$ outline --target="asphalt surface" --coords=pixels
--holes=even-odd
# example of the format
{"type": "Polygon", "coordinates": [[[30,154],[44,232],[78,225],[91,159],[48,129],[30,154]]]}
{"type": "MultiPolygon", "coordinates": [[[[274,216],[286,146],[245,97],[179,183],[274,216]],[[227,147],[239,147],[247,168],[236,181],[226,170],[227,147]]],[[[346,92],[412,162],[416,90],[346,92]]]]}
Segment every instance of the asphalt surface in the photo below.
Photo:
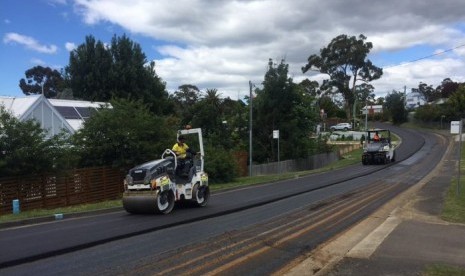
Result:
{"type": "MultiPolygon", "coordinates": [[[[64,237],[57,235],[58,231],[52,222],[36,226],[34,230],[40,232],[44,239],[33,241],[34,237],[28,229],[16,228],[14,234],[5,230],[1,231],[4,235],[0,235],[0,243],[2,248],[14,248],[20,241],[23,245],[21,250],[0,253],[0,260],[5,264],[18,258],[28,261],[34,259],[72,251],[79,248],[87,248],[101,242],[102,237],[114,237],[104,239],[105,243],[111,240],[137,236],[142,233],[148,233],[156,229],[162,229],[176,225],[181,221],[195,221],[194,214],[199,212],[187,209],[180,212],[175,211],[169,216],[163,218],[163,226],[158,219],[148,222],[146,217],[142,216],[132,217],[124,213],[117,213],[110,215],[105,215],[105,223],[102,216],[78,219],[87,221],[76,228],[72,220],[68,222],[62,221],[60,226],[66,226],[68,235],[64,237]],[[101,236],[90,236],[90,227],[94,235],[97,224],[101,236]],[[41,253],[48,246],[51,253],[41,253]],[[135,233],[133,229],[138,229],[135,233]]],[[[291,197],[302,193],[302,192],[320,188],[339,181],[346,180],[348,175],[354,178],[373,172],[377,167],[366,166],[357,171],[351,169],[343,170],[343,177],[337,174],[321,175],[314,176],[314,181],[305,181],[301,179],[292,180],[286,185],[288,189],[284,195],[282,190],[276,189],[280,184],[276,183],[265,186],[259,192],[251,188],[215,195],[212,199],[211,205],[204,209],[203,218],[213,216],[213,214],[230,214],[251,206],[260,205],[267,201],[272,202],[278,198],[291,197]],[[222,203],[215,205],[215,200],[222,203]],[[231,195],[237,192],[237,196],[231,195]]],[[[384,274],[376,270],[371,271],[364,268],[364,261],[377,261],[378,249],[382,248],[382,244],[366,258],[354,257],[356,255],[349,255],[336,265],[328,266],[329,269],[320,269],[321,273],[333,275],[412,275],[407,269],[389,274],[384,274]]],[[[419,206],[422,212],[439,212],[441,204],[441,198],[436,195],[441,194],[450,183],[450,171],[444,171],[445,177],[436,176],[444,182],[437,187],[435,191],[430,192],[436,199],[435,204],[431,204],[432,200],[415,200],[415,210],[419,206]]],[[[393,215],[391,221],[396,222],[394,229],[384,241],[388,241],[401,226],[405,222],[411,221],[407,217],[413,213],[410,207],[400,214],[393,215]]],[[[386,259],[382,254],[379,258],[387,264],[394,264],[395,268],[400,269],[392,259],[386,259]]],[[[460,260],[465,260],[464,251],[454,254],[460,260]]],[[[382,267],[382,262],[378,263],[368,263],[368,266],[382,267]]],[[[401,146],[412,149],[413,145],[408,145],[408,139],[401,146]]],[[[419,158],[428,158],[427,152],[418,154],[419,158]]],[[[296,275],[309,274],[307,270],[296,275]]],[[[432,226],[445,226],[434,222],[432,226]]],[[[424,221],[412,220],[417,223],[425,223],[424,221]]],[[[450,160],[449,167],[453,164],[455,160],[450,160]]],[[[434,215],[421,215],[429,218],[434,215]]],[[[419,225],[421,229],[430,229],[419,225]]],[[[401,245],[407,242],[400,241],[401,245]]],[[[419,233],[417,230],[412,233],[419,233]]],[[[462,244],[461,248],[465,248],[462,244]]],[[[401,260],[409,260],[405,258],[401,260]]]]}
{"type": "MultiPolygon", "coordinates": [[[[393,201],[387,208],[392,208],[390,212],[379,226],[355,242],[350,240],[356,231],[363,232],[363,221],[357,230],[345,234],[321,248],[315,254],[325,257],[311,257],[295,267],[286,275],[328,275],[332,276],[343,275],[422,275],[428,266],[441,264],[465,269],[465,224],[451,223],[444,221],[440,217],[445,195],[453,179],[457,174],[458,145],[451,140],[449,148],[440,165],[427,178],[405,193],[404,197],[393,201]]],[[[383,214],[374,214],[370,220],[376,220],[377,215],[383,217],[383,214]]],[[[365,225],[370,225],[367,218],[365,225]]]]}

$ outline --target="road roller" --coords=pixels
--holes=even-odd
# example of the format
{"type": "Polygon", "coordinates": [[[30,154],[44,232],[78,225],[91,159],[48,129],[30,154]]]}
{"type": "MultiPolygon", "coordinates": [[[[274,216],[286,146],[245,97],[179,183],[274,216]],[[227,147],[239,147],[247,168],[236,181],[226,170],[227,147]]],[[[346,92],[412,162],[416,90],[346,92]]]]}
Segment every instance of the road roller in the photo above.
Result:
{"type": "Polygon", "coordinates": [[[183,136],[189,138],[189,147],[193,141],[197,141],[199,151],[195,152],[189,151],[184,159],[177,156],[175,152],[170,149],[166,149],[162,154],[160,159],[150,161],[130,169],[124,180],[124,190],[122,200],[124,209],[128,212],[133,214],[150,213],[169,214],[173,209],[176,202],[187,202],[191,205],[202,207],[206,206],[209,200],[210,194],[208,182],[208,175],[204,171],[204,150],[203,145],[202,132],[200,128],[189,128],[177,131],[177,137],[183,136]]]}
{"type": "Polygon", "coordinates": [[[373,129],[367,131],[363,147],[362,162],[363,165],[380,164],[387,164],[395,161],[395,147],[391,140],[391,132],[387,129],[373,129]]]}

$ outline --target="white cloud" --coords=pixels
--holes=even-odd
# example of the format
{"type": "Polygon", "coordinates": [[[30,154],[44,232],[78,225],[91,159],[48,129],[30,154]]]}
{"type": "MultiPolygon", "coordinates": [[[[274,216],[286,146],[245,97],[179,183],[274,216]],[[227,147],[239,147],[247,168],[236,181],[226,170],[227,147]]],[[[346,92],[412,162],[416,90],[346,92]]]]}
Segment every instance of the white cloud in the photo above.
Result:
{"type": "Polygon", "coordinates": [[[76,44],[72,42],[66,42],[65,45],[66,50],[68,51],[72,51],[77,48],[76,44]]]}
{"type": "Polygon", "coordinates": [[[57,46],[53,45],[53,44],[48,46],[40,44],[40,43],[33,38],[28,36],[21,35],[17,33],[6,33],[3,39],[4,44],[8,44],[17,43],[23,45],[27,48],[41,53],[52,54],[56,53],[58,49],[57,46]]]}
{"type": "Polygon", "coordinates": [[[46,66],[46,62],[40,59],[36,58],[32,58],[30,61],[31,63],[35,65],[46,66]]]}
{"type": "MultiPolygon", "coordinates": [[[[374,44],[373,53],[401,51],[413,47],[420,47],[426,45],[434,49],[449,49],[462,43],[465,32],[460,28],[465,20],[465,2],[458,0],[442,1],[406,0],[354,0],[350,1],[290,0],[211,1],[203,0],[158,1],[138,0],[75,0],[76,9],[86,24],[115,24],[132,33],[153,38],[153,49],[162,57],[156,59],[156,71],[167,83],[170,90],[187,83],[195,85],[202,89],[216,88],[225,96],[237,97],[238,90],[248,94],[248,81],[262,83],[269,57],[278,62],[283,58],[289,63],[290,75],[296,80],[309,78],[321,80],[322,75],[308,73],[302,74],[301,69],[310,54],[316,54],[339,34],[356,35],[363,34],[374,44]]],[[[465,75],[463,64],[463,49],[456,49],[448,59],[441,62],[433,58],[410,65],[387,68],[382,78],[374,83],[378,94],[382,94],[406,85],[417,86],[420,81],[433,84],[439,83],[446,77],[465,75]],[[455,64],[452,71],[450,64],[455,64]]],[[[409,61],[420,57],[404,56],[403,61],[409,61]]],[[[398,61],[388,63],[396,65],[398,61]]],[[[382,67],[386,64],[374,64],[382,67]]]]}

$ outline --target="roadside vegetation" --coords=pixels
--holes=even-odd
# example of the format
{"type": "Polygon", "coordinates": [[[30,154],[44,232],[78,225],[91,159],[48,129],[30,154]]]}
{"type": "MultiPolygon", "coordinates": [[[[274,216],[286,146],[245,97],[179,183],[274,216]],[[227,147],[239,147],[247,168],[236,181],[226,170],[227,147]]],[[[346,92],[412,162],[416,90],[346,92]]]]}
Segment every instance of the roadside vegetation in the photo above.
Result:
{"type": "Polygon", "coordinates": [[[427,267],[425,271],[420,275],[424,276],[465,276],[465,268],[455,267],[443,264],[434,264],[436,265],[431,265],[427,267]]]}
{"type": "Polygon", "coordinates": [[[444,220],[457,223],[465,223],[465,160],[465,152],[462,148],[461,157],[461,170],[460,183],[458,183],[457,176],[453,177],[445,198],[442,215],[441,216],[444,220]]]}

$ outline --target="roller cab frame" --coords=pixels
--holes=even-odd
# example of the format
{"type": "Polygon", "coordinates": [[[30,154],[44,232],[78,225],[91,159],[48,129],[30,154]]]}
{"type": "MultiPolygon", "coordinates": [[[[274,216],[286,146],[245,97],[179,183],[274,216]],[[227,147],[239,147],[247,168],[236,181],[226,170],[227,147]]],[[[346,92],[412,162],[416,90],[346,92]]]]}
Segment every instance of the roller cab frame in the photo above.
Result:
{"type": "Polygon", "coordinates": [[[130,169],[124,181],[124,190],[122,199],[124,209],[130,213],[154,213],[169,214],[173,209],[176,202],[182,201],[190,203],[196,206],[203,207],[207,205],[210,195],[208,180],[208,175],[204,171],[204,153],[202,133],[201,128],[178,130],[177,136],[182,135],[186,137],[190,148],[194,142],[198,142],[198,147],[194,146],[193,148],[200,150],[195,154],[188,153],[185,159],[179,159],[171,149],[166,149],[162,154],[160,159],[150,161],[130,169]]]}
{"type": "Polygon", "coordinates": [[[395,147],[391,140],[391,132],[387,129],[373,129],[367,131],[366,134],[365,141],[363,145],[362,163],[363,165],[382,164],[387,164],[395,161],[395,147]],[[378,134],[378,139],[374,138],[378,134]]]}

